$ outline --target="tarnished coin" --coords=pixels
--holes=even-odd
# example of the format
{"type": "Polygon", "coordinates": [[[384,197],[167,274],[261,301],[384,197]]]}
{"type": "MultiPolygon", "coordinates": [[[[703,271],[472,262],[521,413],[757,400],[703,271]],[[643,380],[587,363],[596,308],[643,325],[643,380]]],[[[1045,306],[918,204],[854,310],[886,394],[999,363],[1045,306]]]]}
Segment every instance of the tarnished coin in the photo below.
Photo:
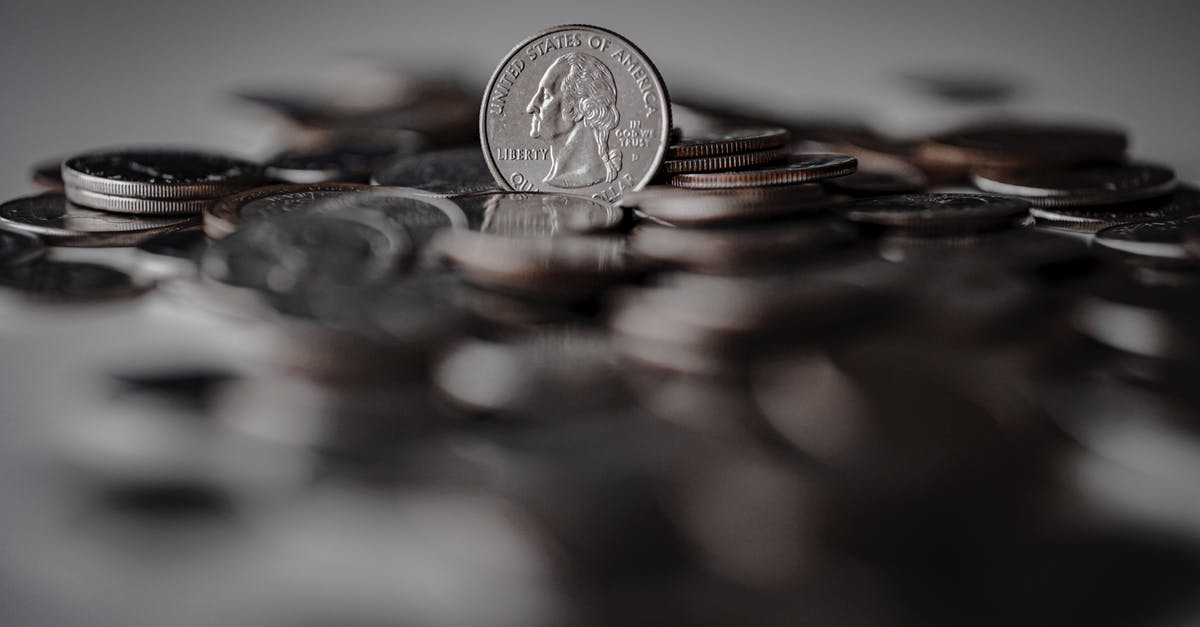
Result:
{"type": "Polygon", "coordinates": [[[1009,121],[998,121],[972,124],[929,139],[918,147],[916,156],[919,162],[929,166],[967,169],[978,168],[1017,168],[1047,166],[1062,166],[1101,161],[1118,161],[1123,157],[1128,143],[1126,134],[1119,130],[1085,126],[1009,121]]]}
{"type": "Polygon", "coordinates": [[[498,66],[484,93],[480,116],[480,135],[484,156],[496,182],[506,189],[525,192],[542,191],[581,194],[614,201],[627,191],[641,189],[657,172],[666,153],[671,126],[671,108],[667,89],[654,65],[640,49],[616,33],[592,26],[566,25],[546,30],[518,44],[498,66]]]}
{"type": "Polygon", "coordinates": [[[149,286],[137,282],[128,274],[109,266],[93,263],[38,260],[28,263],[0,267],[0,287],[16,291],[27,297],[41,300],[64,301],[103,299],[134,295],[145,291],[149,286]]]}
{"type": "Polygon", "coordinates": [[[763,222],[736,226],[724,225],[720,228],[682,228],[652,225],[639,226],[633,233],[631,240],[632,248],[636,253],[658,262],[688,269],[703,271],[723,271],[767,267],[792,261],[850,244],[857,239],[856,229],[841,218],[815,218],[811,219],[763,222]]]}
{"type": "Polygon", "coordinates": [[[756,188],[744,188],[701,190],[692,190],[666,186],[649,188],[631,194],[622,200],[623,204],[636,208],[640,214],[657,221],[677,225],[697,225],[744,222],[824,211],[834,207],[834,202],[825,196],[820,186],[813,184],[799,184],[756,188]]]}
{"type": "Polygon", "coordinates": [[[761,166],[786,161],[790,153],[784,148],[771,149],[733,154],[682,159],[664,160],[661,172],[665,174],[671,174],[715,172],[761,166]]]}
{"type": "Polygon", "coordinates": [[[65,194],[69,201],[83,207],[118,213],[145,215],[198,215],[214,204],[215,199],[138,198],[97,193],[68,186],[65,189],[65,194]]]}
{"type": "Polygon", "coordinates": [[[212,197],[231,193],[254,185],[262,180],[262,169],[257,165],[240,159],[212,153],[166,149],[118,149],[86,153],[72,157],[63,162],[62,175],[66,186],[99,194],[145,198],[191,199],[212,197]]]}
{"type": "Polygon", "coordinates": [[[693,189],[712,189],[783,185],[808,182],[848,175],[853,173],[857,168],[857,160],[852,156],[830,153],[793,154],[786,164],[728,172],[681,174],[670,177],[670,183],[674,186],[693,189]]]}
{"type": "Polygon", "coordinates": [[[30,178],[32,183],[48,191],[61,191],[64,185],[62,175],[62,159],[50,159],[36,163],[31,169],[30,174],[30,178]]]}
{"type": "Polygon", "coordinates": [[[295,212],[311,206],[317,201],[350,192],[372,189],[367,185],[352,183],[318,183],[303,185],[275,185],[255,188],[222,198],[205,211],[203,220],[205,233],[212,238],[221,238],[233,232],[244,222],[295,212]]]}
{"type": "Polygon", "coordinates": [[[690,159],[761,151],[785,147],[791,142],[791,135],[785,128],[771,127],[744,127],[742,128],[710,129],[690,133],[672,142],[668,149],[667,159],[690,159]]]}
{"type": "Polygon", "coordinates": [[[1013,225],[1018,218],[1027,215],[1030,205],[1023,200],[987,194],[912,194],[859,200],[845,206],[844,214],[852,221],[864,224],[891,227],[930,229],[955,229],[980,230],[1013,225]]]}
{"type": "Polygon", "coordinates": [[[1166,195],[1175,188],[1176,182],[1174,171],[1166,167],[1150,164],[1125,164],[1111,165],[1103,164],[1060,169],[987,170],[974,172],[972,182],[983,191],[1025,198],[1033,205],[1043,207],[1074,207],[1123,203],[1166,195]]]}
{"type": "Polygon", "coordinates": [[[1103,205],[1092,207],[1031,207],[1030,212],[1038,225],[1064,229],[1084,233],[1094,233],[1101,229],[1121,224],[1144,222],[1168,221],[1193,215],[1200,214],[1200,191],[1190,186],[1179,187],[1165,202],[1151,204],[1137,203],[1126,205],[1103,205]]]}
{"type": "Polygon", "coordinates": [[[362,285],[393,276],[406,262],[412,248],[405,233],[383,228],[372,220],[358,216],[304,213],[284,215],[252,222],[209,247],[202,260],[202,271],[208,276],[223,283],[277,293],[328,285],[362,285]]]}
{"type": "Polygon", "coordinates": [[[498,190],[486,163],[477,150],[470,148],[455,148],[400,158],[383,165],[372,177],[372,182],[378,185],[419,189],[431,195],[449,197],[498,190]]]}
{"type": "Polygon", "coordinates": [[[1091,243],[1102,250],[1127,258],[1153,260],[1188,260],[1193,266],[1200,264],[1187,250],[1186,245],[1189,234],[1200,227],[1200,215],[1176,220],[1133,223],[1108,227],[1097,232],[1091,243]]]}
{"type": "Polygon", "coordinates": [[[375,171],[390,159],[415,155],[427,147],[427,141],[419,134],[408,132],[401,132],[390,138],[367,138],[347,139],[307,150],[291,150],[282,152],[269,159],[264,165],[265,175],[272,179],[299,184],[334,182],[367,182],[375,171]]]}
{"type": "Polygon", "coordinates": [[[487,233],[510,236],[548,236],[563,233],[587,233],[611,230],[619,225],[624,213],[617,207],[605,201],[573,195],[550,193],[539,193],[527,194],[504,192],[476,195],[459,198],[454,201],[466,214],[470,228],[487,233]]]}
{"type": "Polygon", "coordinates": [[[44,247],[40,238],[29,233],[5,229],[0,229],[0,265],[19,263],[31,260],[42,254],[44,247]]]}
{"type": "Polygon", "coordinates": [[[199,219],[193,217],[143,217],[110,213],[79,207],[70,203],[63,194],[52,193],[19,198],[0,205],[0,224],[8,228],[38,235],[54,245],[79,246],[131,246],[160,234],[196,225],[199,219]]]}

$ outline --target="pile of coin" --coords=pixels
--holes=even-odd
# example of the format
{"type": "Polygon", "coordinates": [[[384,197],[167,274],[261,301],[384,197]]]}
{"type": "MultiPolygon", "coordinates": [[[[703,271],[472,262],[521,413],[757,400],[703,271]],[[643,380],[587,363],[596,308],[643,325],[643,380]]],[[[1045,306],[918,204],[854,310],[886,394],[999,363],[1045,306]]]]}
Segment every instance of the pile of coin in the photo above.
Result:
{"type": "Polygon", "coordinates": [[[530,36],[500,61],[479,102],[458,80],[398,73],[359,92],[241,90],[237,95],[285,124],[278,147],[259,164],[187,149],[88,152],[33,171],[36,184],[64,188],[0,203],[0,290],[48,306],[135,296],[162,300],[227,331],[238,350],[221,368],[200,367],[169,354],[154,371],[104,373],[87,411],[38,422],[55,443],[26,485],[56,485],[55,499],[29,499],[10,509],[33,523],[6,531],[41,598],[67,601],[90,572],[106,574],[77,606],[104,624],[166,624],[201,606],[203,624],[772,625],[1152,624],[1197,618],[1200,540],[1194,472],[1200,465],[1200,399],[1192,379],[1200,367],[1200,190],[1177,182],[1171,167],[1128,159],[1125,131],[1063,122],[984,120],[924,137],[892,138],[863,123],[773,114],[703,96],[670,95],[648,55],[622,36],[601,28],[568,24],[530,36]],[[136,247],[124,262],[60,260],[63,247],[136,247]]]}

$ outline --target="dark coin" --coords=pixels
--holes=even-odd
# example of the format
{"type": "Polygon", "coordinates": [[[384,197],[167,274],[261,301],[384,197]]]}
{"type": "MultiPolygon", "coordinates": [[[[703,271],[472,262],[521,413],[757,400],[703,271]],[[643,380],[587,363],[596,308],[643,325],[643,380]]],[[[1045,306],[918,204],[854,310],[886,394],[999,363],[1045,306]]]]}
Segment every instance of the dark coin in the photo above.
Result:
{"type": "Polygon", "coordinates": [[[17,291],[31,298],[50,300],[78,300],[103,299],[133,295],[143,291],[148,287],[135,282],[132,277],[124,272],[108,266],[92,263],[39,260],[28,263],[0,267],[0,287],[17,291]]]}
{"type": "Polygon", "coordinates": [[[786,161],[789,155],[789,150],[782,148],[764,150],[724,155],[679,159],[675,159],[664,161],[659,174],[673,174],[715,172],[740,169],[766,165],[786,161]]]}
{"type": "Polygon", "coordinates": [[[367,182],[373,172],[388,160],[401,156],[412,156],[422,151],[428,145],[424,138],[414,133],[410,133],[387,139],[364,138],[356,140],[344,140],[312,149],[285,151],[274,156],[263,165],[266,177],[291,183],[302,184],[334,182],[367,182]]]}
{"type": "Polygon", "coordinates": [[[635,252],[657,262],[699,271],[722,271],[750,268],[768,267],[796,260],[850,244],[857,239],[856,229],[840,218],[814,218],[805,220],[774,221],[717,228],[684,228],[649,225],[639,226],[632,235],[631,244],[635,252]]]}
{"type": "Polygon", "coordinates": [[[622,204],[636,208],[640,213],[660,222],[679,225],[696,225],[743,222],[825,211],[835,205],[834,201],[825,196],[820,186],[811,184],[799,184],[765,187],[704,190],[694,190],[671,187],[653,187],[629,194],[622,200],[622,204]]]}
{"type": "Polygon", "coordinates": [[[522,194],[518,193],[486,193],[459,198],[454,201],[465,213],[470,228],[491,234],[523,237],[550,236],[562,233],[587,233],[611,230],[619,225],[623,218],[623,212],[617,207],[605,201],[585,197],[551,193],[522,194]]]}
{"type": "Polygon", "coordinates": [[[859,200],[848,205],[843,211],[851,221],[878,226],[929,229],[951,229],[980,230],[1013,225],[1019,217],[1027,215],[1030,205],[1024,200],[986,194],[912,194],[859,200]]]}
{"type": "Polygon", "coordinates": [[[51,159],[37,163],[33,167],[30,173],[31,181],[36,185],[48,191],[62,191],[64,185],[62,175],[62,159],[51,159]]]}
{"type": "Polygon", "coordinates": [[[1095,207],[1032,207],[1030,213],[1039,225],[1069,230],[1082,233],[1092,233],[1107,227],[1127,223],[1165,221],[1200,214],[1200,190],[1190,187],[1179,188],[1166,202],[1153,204],[1137,203],[1126,205],[1103,205],[1095,207]]]}
{"type": "Polygon", "coordinates": [[[362,285],[394,276],[405,264],[411,251],[411,245],[405,233],[386,228],[368,217],[320,214],[290,214],[253,222],[210,246],[203,257],[202,268],[206,275],[226,284],[279,293],[328,285],[362,285]]]}
{"type": "Polygon", "coordinates": [[[846,176],[827,180],[822,183],[835,191],[856,197],[904,194],[920,192],[926,184],[926,177],[917,170],[902,170],[898,169],[894,171],[869,171],[859,170],[846,176]]]}
{"type": "Polygon", "coordinates": [[[1097,232],[1092,241],[1093,245],[1105,251],[1127,258],[1171,262],[1192,266],[1200,265],[1186,248],[1188,237],[1200,227],[1200,216],[1175,220],[1133,223],[1108,227],[1097,232]]]}
{"type": "Polygon", "coordinates": [[[883,235],[877,242],[880,257],[894,262],[930,264],[942,267],[958,267],[979,266],[1006,270],[1047,281],[1066,280],[1093,271],[1095,260],[1086,243],[1073,238],[1050,234],[1032,229],[1013,229],[980,233],[957,233],[948,235],[917,233],[897,231],[883,235]]]}
{"type": "Polygon", "coordinates": [[[715,189],[783,185],[807,182],[847,175],[853,173],[857,168],[856,158],[846,155],[826,153],[793,154],[786,165],[772,166],[729,172],[682,174],[671,177],[670,183],[675,186],[694,189],[715,189]]]}
{"type": "Polygon", "coordinates": [[[379,185],[414,188],[439,196],[453,196],[490,191],[498,191],[496,183],[480,151],[472,148],[460,148],[438,151],[397,159],[384,166],[374,174],[373,182],[379,185]]]}
{"type": "Polygon", "coordinates": [[[204,231],[210,238],[221,238],[233,232],[244,222],[300,211],[321,200],[349,192],[371,189],[368,185],[349,183],[319,183],[304,185],[275,185],[256,188],[222,198],[204,212],[204,231]]]}
{"type": "Polygon", "coordinates": [[[1175,174],[1170,168],[1149,164],[1123,164],[1119,165],[1090,165],[1064,169],[992,170],[974,172],[972,179],[976,186],[987,192],[1021,197],[1038,207],[1071,207],[1116,204],[1163,196],[1171,192],[1176,186],[1175,174]]]}
{"type": "Polygon", "coordinates": [[[0,265],[4,265],[28,261],[42,255],[44,247],[40,238],[26,232],[4,229],[0,229],[0,265]]]}
{"type": "Polygon", "coordinates": [[[202,229],[190,228],[167,233],[153,237],[137,245],[137,252],[139,259],[154,267],[168,272],[178,270],[185,272],[193,271],[197,269],[209,242],[202,229]]]}
{"type": "Polygon", "coordinates": [[[673,140],[668,149],[667,159],[689,159],[727,155],[749,152],[756,152],[785,147],[791,140],[790,134],[786,129],[773,127],[746,127],[742,128],[718,129],[705,130],[691,133],[681,139],[673,140]]]}
{"type": "Polygon", "coordinates": [[[0,223],[8,228],[37,235],[56,245],[81,246],[126,246],[135,245],[151,237],[198,224],[195,217],[143,217],[110,213],[83,208],[69,203],[64,195],[51,193],[19,198],[0,205],[0,223]]]}
{"type": "Polygon", "coordinates": [[[101,194],[142,198],[196,199],[223,195],[254,185],[262,179],[262,171],[258,165],[239,159],[212,153],[163,149],[130,149],[86,153],[69,158],[63,164],[62,173],[66,186],[101,194]]]}
{"type": "Polygon", "coordinates": [[[64,190],[68,200],[79,206],[110,212],[144,215],[198,215],[214,204],[215,199],[206,198],[200,199],[181,199],[139,198],[102,194],[67,186],[64,190]]]}
{"type": "Polygon", "coordinates": [[[1084,126],[1006,121],[973,124],[929,139],[918,148],[917,157],[920,162],[934,166],[966,169],[979,168],[1018,168],[1044,166],[1062,166],[1101,161],[1118,161],[1123,157],[1128,143],[1125,133],[1118,130],[1084,126]]]}

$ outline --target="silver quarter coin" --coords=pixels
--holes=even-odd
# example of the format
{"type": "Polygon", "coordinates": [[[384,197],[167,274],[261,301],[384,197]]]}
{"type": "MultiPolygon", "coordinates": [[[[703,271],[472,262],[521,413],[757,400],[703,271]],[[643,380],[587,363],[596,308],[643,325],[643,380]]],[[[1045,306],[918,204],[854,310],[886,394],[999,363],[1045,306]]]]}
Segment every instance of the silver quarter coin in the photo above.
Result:
{"type": "Polygon", "coordinates": [[[500,64],[485,89],[480,115],[480,136],[486,161],[497,182],[506,189],[525,192],[544,191],[580,194],[614,201],[627,191],[640,189],[656,174],[667,150],[671,127],[671,109],[666,86],[650,59],[632,43],[613,32],[592,26],[566,25],[546,30],[518,44],[500,64]]]}
{"type": "Polygon", "coordinates": [[[97,211],[70,204],[64,195],[51,193],[42,195],[19,198],[0,205],[0,226],[37,235],[55,245],[80,246],[131,246],[160,234],[196,225],[197,218],[188,216],[162,217],[145,217],[97,211]]]}
{"type": "Polygon", "coordinates": [[[29,233],[5,229],[0,229],[0,265],[26,262],[43,254],[44,247],[40,238],[29,233]]]}
{"type": "Polygon", "coordinates": [[[257,165],[240,159],[205,152],[164,149],[121,149],[81,154],[67,159],[61,168],[65,186],[102,194],[143,198],[165,198],[188,199],[211,197],[230,193],[254,185],[262,179],[261,169],[257,165]]]}

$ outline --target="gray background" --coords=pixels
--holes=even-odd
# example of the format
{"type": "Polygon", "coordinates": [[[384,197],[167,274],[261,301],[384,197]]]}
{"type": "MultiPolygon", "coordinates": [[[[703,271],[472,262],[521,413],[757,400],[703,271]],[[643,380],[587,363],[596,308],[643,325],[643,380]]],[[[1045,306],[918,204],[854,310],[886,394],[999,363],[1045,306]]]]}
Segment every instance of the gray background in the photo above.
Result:
{"type": "Polygon", "coordinates": [[[977,112],[933,103],[905,90],[894,72],[932,67],[981,67],[1017,74],[1030,86],[1018,107],[1025,112],[1117,122],[1132,131],[1135,153],[1172,163],[1186,179],[1200,176],[1195,119],[1200,93],[1193,66],[1200,58],[1196,1],[1189,2],[884,0],[857,2],[614,0],[599,2],[544,0],[393,2],[272,1],[268,2],[15,2],[6,0],[0,10],[3,142],[0,146],[0,193],[10,196],[29,190],[25,175],[32,160],[105,145],[136,143],[195,143],[258,157],[270,149],[271,136],[259,119],[235,108],[224,94],[233,86],[331,76],[346,65],[346,54],[366,51],[402,57],[419,68],[458,64],[483,80],[513,44],[534,31],[556,23],[591,22],[617,30],[639,44],[659,65],[670,87],[701,86],[776,108],[809,112],[852,112],[896,133],[930,130],[977,112]]]}

